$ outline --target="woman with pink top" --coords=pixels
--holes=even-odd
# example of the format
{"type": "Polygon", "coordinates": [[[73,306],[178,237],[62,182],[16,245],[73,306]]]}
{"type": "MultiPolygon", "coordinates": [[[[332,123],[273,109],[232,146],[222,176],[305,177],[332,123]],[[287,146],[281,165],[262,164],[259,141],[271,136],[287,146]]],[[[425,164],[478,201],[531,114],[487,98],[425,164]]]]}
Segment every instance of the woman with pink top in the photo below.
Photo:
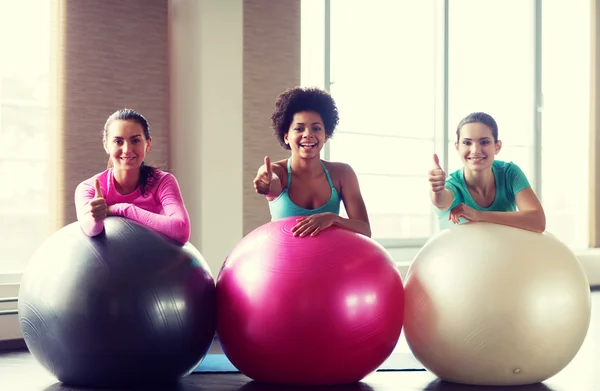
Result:
{"type": "Polygon", "coordinates": [[[104,230],[104,219],[108,216],[119,216],[131,219],[160,233],[180,244],[185,244],[190,238],[190,222],[188,213],[185,207],[177,180],[172,174],[144,164],[146,153],[150,151],[152,141],[147,120],[141,114],[129,109],[122,109],[112,114],[106,122],[103,132],[104,149],[109,156],[108,169],[80,183],[75,190],[75,201],[77,216],[83,230],[89,236],[96,236],[104,230]]]}

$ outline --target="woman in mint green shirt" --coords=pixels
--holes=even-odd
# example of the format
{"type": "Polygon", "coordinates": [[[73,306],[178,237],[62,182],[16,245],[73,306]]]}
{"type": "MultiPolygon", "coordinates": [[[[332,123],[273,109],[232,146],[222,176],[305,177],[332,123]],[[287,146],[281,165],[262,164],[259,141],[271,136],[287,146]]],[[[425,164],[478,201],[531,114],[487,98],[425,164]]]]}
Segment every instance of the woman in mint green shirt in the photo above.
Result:
{"type": "Polygon", "coordinates": [[[316,235],[320,232],[332,226],[337,226],[371,237],[371,230],[366,208],[359,186],[357,177],[351,166],[345,163],[324,161],[320,157],[321,150],[333,133],[339,121],[338,110],[334,101],[328,92],[317,88],[307,88],[295,87],[284,92],[278,96],[271,118],[273,131],[283,148],[291,151],[291,157],[272,163],[266,156],[264,163],[259,169],[253,183],[256,192],[265,196],[268,201],[272,220],[301,215],[292,230],[296,236],[316,235]],[[343,202],[348,218],[339,215],[341,201],[343,202]]]}
{"type": "Polygon", "coordinates": [[[487,113],[477,112],[470,114],[460,121],[456,131],[457,139],[455,146],[464,166],[447,177],[439,163],[438,157],[434,154],[434,167],[429,173],[431,188],[430,194],[432,203],[437,209],[441,229],[468,221],[497,223],[536,232],[544,232],[546,223],[544,209],[521,169],[515,163],[495,160],[495,156],[501,151],[502,143],[498,138],[498,127],[495,120],[487,113]]]}

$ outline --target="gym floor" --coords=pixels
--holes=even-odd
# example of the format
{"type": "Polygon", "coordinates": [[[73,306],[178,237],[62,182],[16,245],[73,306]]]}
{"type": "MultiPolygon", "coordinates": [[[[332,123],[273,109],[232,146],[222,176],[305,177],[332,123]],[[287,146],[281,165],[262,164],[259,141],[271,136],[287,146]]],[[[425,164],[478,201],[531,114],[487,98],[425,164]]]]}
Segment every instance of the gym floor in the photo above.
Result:
{"type": "MultiPolygon", "coordinates": [[[[600,390],[600,308],[600,292],[593,291],[592,296],[592,319],[587,337],[579,353],[567,367],[558,374],[542,383],[528,386],[502,387],[474,387],[442,382],[429,372],[378,372],[370,375],[357,384],[333,387],[293,387],[269,386],[254,382],[240,374],[195,374],[182,379],[177,387],[169,389],[161,388],[162,391],[191,391],[195,390],[226,391],[284,391],[288,390],[333,391],[445,391],[478,390],[487,391],[585,391],[600,390]]],[[[45,371],[27,351],[0,352],[0,390],[41,391],[80,390],[63,385],[45,371]]],[[[408,349],[406,344],[402,338],[396,349],[408,349]]],[[[213,343],[213,352],[218,348],[213,343]]]]}

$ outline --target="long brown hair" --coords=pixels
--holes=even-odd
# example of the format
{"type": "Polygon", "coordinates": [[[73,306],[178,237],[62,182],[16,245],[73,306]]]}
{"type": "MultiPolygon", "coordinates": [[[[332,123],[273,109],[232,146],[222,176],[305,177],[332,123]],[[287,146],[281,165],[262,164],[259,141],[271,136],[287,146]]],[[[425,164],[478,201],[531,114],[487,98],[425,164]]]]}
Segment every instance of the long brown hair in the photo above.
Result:
{"type": "MultiPolygon", "coordinates": [[[[106,140],[108,135],[108,128],[111,123],[116,120],[122,120],[133,121],[139,124],[143,128],[144,138],[149,141],[150,137],[150,131],[148,122],[144,116],[137,112],[131,109],[124,108],[115,112],[108,117],[103,130],[103,139],[106,140]]],[[[157,170],[154,166],[149,166],[142,162],[140,169],[139,184],[142,195],[146,195],[146,189],[157,176],[157,170]]],[[[110,156],[106,167],[110,169],[113,165],[110,156]]]]}

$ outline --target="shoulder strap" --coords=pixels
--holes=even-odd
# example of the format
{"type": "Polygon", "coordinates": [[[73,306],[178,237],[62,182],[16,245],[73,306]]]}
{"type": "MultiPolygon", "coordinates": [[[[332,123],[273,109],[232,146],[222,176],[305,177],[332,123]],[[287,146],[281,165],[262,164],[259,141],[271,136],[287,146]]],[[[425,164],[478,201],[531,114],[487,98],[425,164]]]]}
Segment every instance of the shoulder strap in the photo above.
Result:
{"type": "Polygon", "coordinates": [[[288,175],[287,180],[287,186],[285,187],[289,188],[290,186],[292,173],[291,175],[291,159],[288,159],[287,162],[287,171],[288,175]]]}
{"type": "Polygon", "coordinates": [[[334,188],[333,182],[332,181],[329,172],[325,166],[325,164],[321,161],[322,166],[324,170],[329,184],[331,188],[334,188]]]}

